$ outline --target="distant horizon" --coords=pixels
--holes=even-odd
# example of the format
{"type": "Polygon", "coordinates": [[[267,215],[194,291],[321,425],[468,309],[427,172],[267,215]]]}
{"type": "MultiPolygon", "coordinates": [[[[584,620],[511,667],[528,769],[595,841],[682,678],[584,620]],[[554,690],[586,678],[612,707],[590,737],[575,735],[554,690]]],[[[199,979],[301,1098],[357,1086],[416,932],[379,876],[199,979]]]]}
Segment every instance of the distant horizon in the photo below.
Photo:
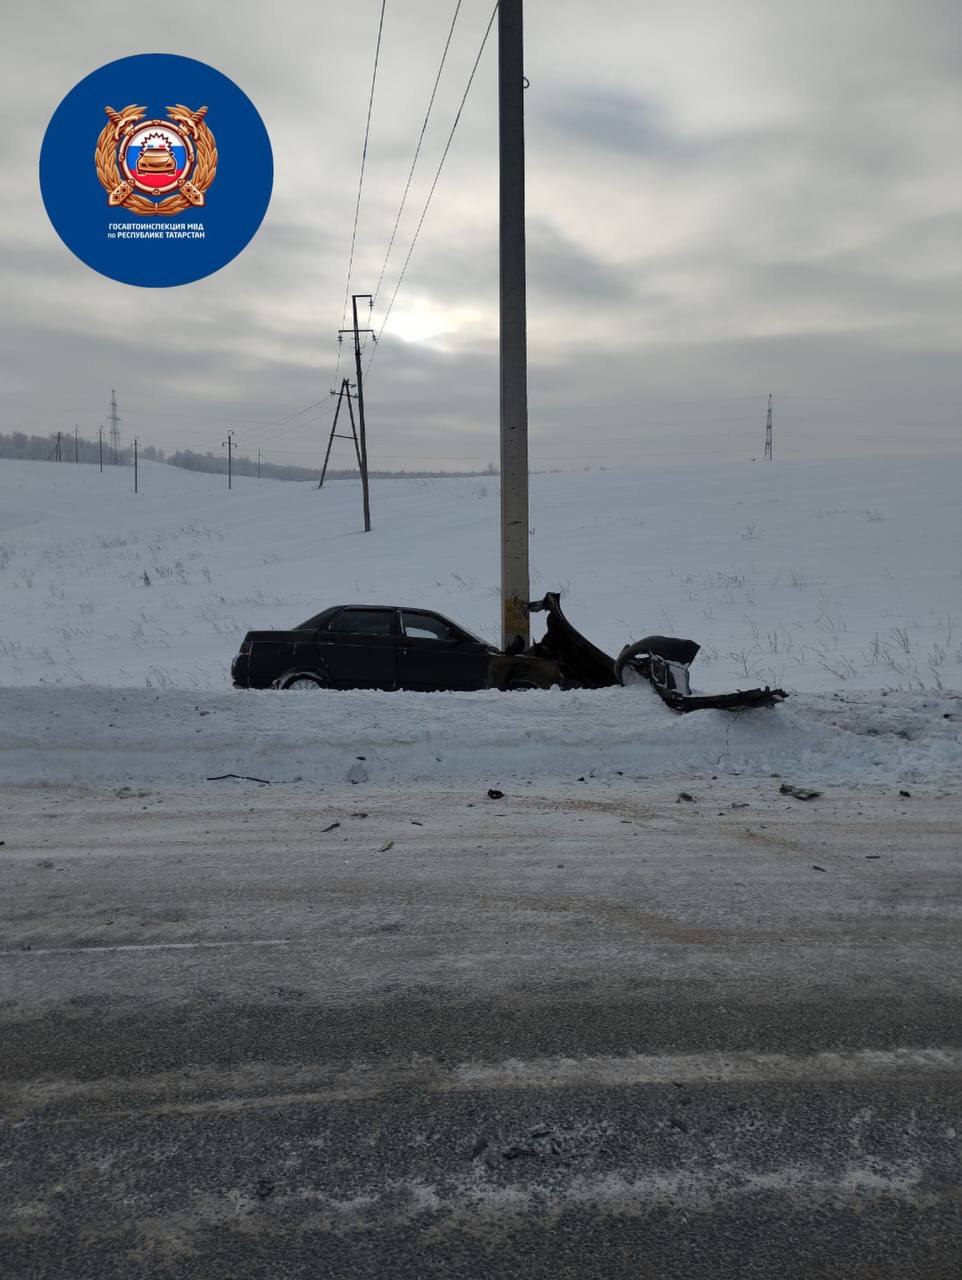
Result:
{"type": "MultiPolygon", "coordinates": [[[[681,458],[652,457],[627,459],[620,462],[598,462],[551,466],[534,463],[529,467],[529,475],[570,475],[587,472],[638,472],[705,467],[738,469],[757,466],[785,466],[818,468],[824,465],[845,464],[870,465],[874,462],[901,461],[962,462],[962,446],[934,454],[909,448],[881,450],[869,454],[839,453],[829,457],[777,456],[770,463],[763,460],[761,449],[757,456],[712,458],[689,455],[681,458]]],[[[405,470],[371,466],[370,479],[417,479],[500,478],[500,469],[470,468],[459,470],[421,466],[405,470]]],[[[208,455],[218,466],[207,469],[185,466],[172,461],[173,454],[161,458],[144,455],[152,447],[141,440],[141,468],[157,465],[195,474],[227,476],[227,459],[212,453],[208,455]]],[[[282,477],[263,474],[262,481],[275,480],[280,483],[316,483],[321,470],[321,462],[305,465],[287,462],[273,463],[269,455],[262,457],[262,469],[276,468],[303,471],[303,476],[282,477]]],[[[358,468],[330,465],[325,483],[359,481],[358,468]]],[[[238,468],[238,463],[256,469],[257,457],[234,453],[234,479],[257,479],[256,474],[238,468]]],[[[110,462],[106,455],[107,446],[105,437],[104,471],[116,466],[133,467],[132,451],[122,447],[123,459],[118,463],[110,462]]],[[[63,440],[63,457],[59,465],[75,465],[72,455],[73,437],[65,434],[63,440]]],[[[0,442],[0,465],[6,462],[46,462],[51,460],[39,457],[14,457],[4,454],[0,442]]],[[[99,466],[97,457],[80,457],[79,465],[99,466]]],[[[81,443],[97,448],[97,440],[89,441],[81,437],[81,443]]],[[[54,434],[43,439],[52,441],[54,434]]]]}

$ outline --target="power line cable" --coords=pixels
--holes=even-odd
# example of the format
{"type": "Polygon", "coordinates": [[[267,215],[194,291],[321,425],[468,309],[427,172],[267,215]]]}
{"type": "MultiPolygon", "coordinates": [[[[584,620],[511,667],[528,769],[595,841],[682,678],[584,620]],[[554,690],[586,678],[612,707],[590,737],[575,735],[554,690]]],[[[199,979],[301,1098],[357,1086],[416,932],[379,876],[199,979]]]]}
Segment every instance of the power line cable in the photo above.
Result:
{"type": "MultiPolygon", "coordinates": [[[[369,135],[385,12],[386,0],[382,0],[376,45],[371,85],[364,136],[348,267],[344,301],[340,329],[345,327],[350,291],[360,206],[368,145],[369,135]]],[[[340,367],[342,346],[339,335],[337,360],[334,378],[336,386],[340,367]]]]}
{"type": "Polygon", "coordinates": [[[257,426],[252,431],[244,433],[248,441],[269,439],[276,433],[278,429],[325,403],[327,398],[312,403],[282,419],[257,426]]]}
{"type": "MultiPolygon", "coordinates": [[[[464,91],[462,98],[419,220],[409,249],[377,335],[378,341],[385,329],[416,245],[457,127],[499,6],[495,3],[464,91]]],[[[376,356],[378,344],[376,340],[366,371],[370,370],[376,356]]]]}
{"type": "Polygon", "coordinates": [[[414,154],[388,246],[374,292],[376,302],[395,241],[400,222],[409,192],[427,128],[450,45],[463,0],[458,0],[447,36],[414,154]]]}

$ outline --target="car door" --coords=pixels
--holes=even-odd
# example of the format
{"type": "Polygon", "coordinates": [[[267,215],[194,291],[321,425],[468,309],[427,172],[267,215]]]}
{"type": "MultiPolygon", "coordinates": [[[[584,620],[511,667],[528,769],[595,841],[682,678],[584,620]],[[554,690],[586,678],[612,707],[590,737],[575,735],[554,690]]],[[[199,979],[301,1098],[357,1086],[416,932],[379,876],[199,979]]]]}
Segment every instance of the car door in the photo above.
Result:
{"type": "Polygon", "coordinates": [[[399,688],[419,690],[468,690],[485,687],[490,655],[486,646],[438,615],[420,611],[400,610],[401,630],[398,655],[397,682],[399,688]]]}
{"type": "Polygon", "coordinates": [[[391,609],[361,608],[348,608],[339,611],[317,635],[318,655],[336,687],[391,689],[395,688],[397,652],[397,628],[395,611],[391,609]]]}

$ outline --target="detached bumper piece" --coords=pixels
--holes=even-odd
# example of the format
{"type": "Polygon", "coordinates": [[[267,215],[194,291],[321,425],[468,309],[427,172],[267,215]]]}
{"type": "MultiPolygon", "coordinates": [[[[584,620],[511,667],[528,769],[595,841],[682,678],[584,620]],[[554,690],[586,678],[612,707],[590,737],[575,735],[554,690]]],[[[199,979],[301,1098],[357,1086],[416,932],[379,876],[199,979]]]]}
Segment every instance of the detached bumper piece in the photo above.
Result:
{"type": "Polygon", "coordinates": [[[559,593],[548,593],[543,599],[529,604],[530,612],[547,612],[546,635],[529,650],[531,654],[557,663],[570,686],[597,688],[629,683],[640,677],[648,681],[665,704],[680,714],[703,709],[738,710],[774,706],[788,696],[782,689],[758,688],[717,695],[694,695],[690,689],[689,668],[701,646],[690,640],[661,636],[649,636],[624,648],[616,659],[612,659],[573,628],[561,611],[559,593]]]}
{"type": "Polygon", "coordinates": [[[680,713],[704,709],[738,710],[760,707],[772,707],[789,696],[782,689],[758,688],[717,695],[696,695],[691,692],[688,668],[700,649],[696,642],[652,635],[621,650],[614,664],[615,674],[619,683],[626,684],[626,672],[632,671],[647,679],[666,706],[680,713]]]}

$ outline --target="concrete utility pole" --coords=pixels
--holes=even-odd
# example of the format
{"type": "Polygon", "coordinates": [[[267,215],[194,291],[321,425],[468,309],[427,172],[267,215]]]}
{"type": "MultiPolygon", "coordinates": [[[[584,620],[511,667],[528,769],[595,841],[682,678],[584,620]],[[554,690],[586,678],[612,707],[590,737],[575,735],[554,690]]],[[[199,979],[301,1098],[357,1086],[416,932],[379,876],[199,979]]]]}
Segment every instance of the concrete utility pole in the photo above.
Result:
{"type": "Polygon", "coordinates": [[[75,424],[75,463],[79,463],[79,426],[75,424]]]}
{"type": "Polygon", "coordinates": [[[99,462],[99,467],[101,474],[103,471],[103,426],[98,427],[99,462]]]}
{"type": "Polygon", "coordinates": [[[505,650],[528,647],[530,636],[528,605],[530,596],[528,550],[528,491],[525,222],[524,94],[522,0],[500,0],[499,15],[500,298],[500,408],[502,645],[505,650]]]}
{"type": "Polygon", "coordinates": [[[360,297],[373,302],[372,295],[352,295],[353,329],[339,331],[339,335],[348,332],[353,333],[354,342],[358,412],[360,463],[362,485],[363,505],[364,531],[370,531],[371,527],[369,492],[365,418],[363,394],[363,379],[359,338],[361,333],[374,333],[372,329],[360,329],[358,325],[357,302],[360,297]]]}
{"type": "Polygon", "coordinates": [[[230,428],[227,432],[227,439],[222,443],[222,447],[226,447],[228,452],[228,485],[229,491],[232,487],[232,458],[233,432],[230,428]]]}
{"type": "Polygon", "coordinates": [[[768,400],[768,404],[764,453],[764,460],[768,461],[772,461],[772,438],[773,416],[773,397],[770,393],[768,400]]]}
{"type": "Polygon", "coordinates": [[[135,435],[133,443],[134,447],[134,492],[138,493],[138,440],[135,435]]]}

